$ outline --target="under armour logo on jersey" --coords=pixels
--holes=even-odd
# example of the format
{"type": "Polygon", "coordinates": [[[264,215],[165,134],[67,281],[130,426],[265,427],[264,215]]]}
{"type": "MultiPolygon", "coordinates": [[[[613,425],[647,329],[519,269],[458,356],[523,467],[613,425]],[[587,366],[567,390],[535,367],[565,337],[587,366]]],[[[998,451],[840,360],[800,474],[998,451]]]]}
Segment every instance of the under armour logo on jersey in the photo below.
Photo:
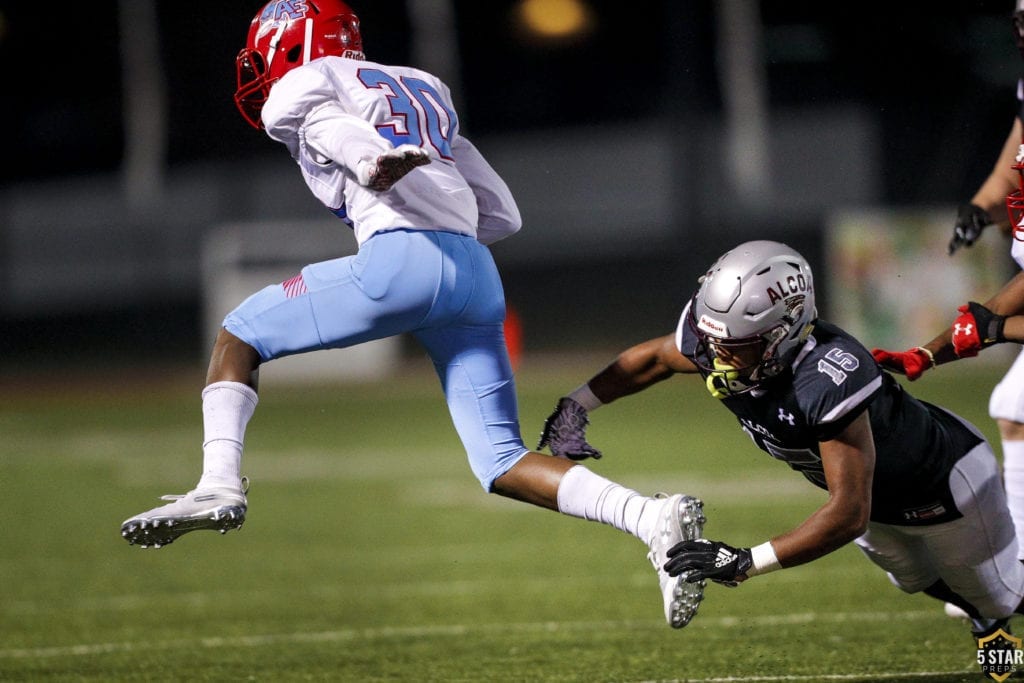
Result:
{"type": "Polygon", "coordinates": [[[793,414],[786,412],[783,408],[779,408],[778,417],[779,421],[786,422],[791,426],[795,426],[795,418],[793,414]]]}
{"type": "Polygon", "coordinates": [[[715,568],[720,568],[728,565],[736,559],[736,555],[722,547],[719,547],[717,555],[714,564],[715,568]]]}
{"type": "Polygon", "coordinates": [[[963,335],[968,336],[973,334],[974,325],[969,323],[965,325],[961,325],[960,323],[954,323],[954,336],[958,336],[963,335]]]}

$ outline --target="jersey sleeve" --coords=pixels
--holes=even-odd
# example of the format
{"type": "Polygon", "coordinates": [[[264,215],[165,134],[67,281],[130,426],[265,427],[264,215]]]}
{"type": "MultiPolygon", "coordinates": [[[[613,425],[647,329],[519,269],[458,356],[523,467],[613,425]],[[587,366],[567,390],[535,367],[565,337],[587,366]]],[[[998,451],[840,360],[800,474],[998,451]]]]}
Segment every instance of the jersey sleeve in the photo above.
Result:
{"type": "Polygon", "coordinates": [[[477,240],[486,246],[518,232],[522,225],[521,217],[518,207],[508,186],[469,140],[457,134],[451,146],[456,166],[474,193],[479,211],[479,220],[477,228],[477,240]]]}
{"type": "Polygon", "coordinates": [[[794,384],[796,396],[807,423],[818,441],[826,441],[834,439],[856,418],[867,410],[876,394],[882,389],[882,373],[868,351],[858,344],[842,337],[834,337],[822,344],[818,344],[794,367],[794,384]]]}
{"type": "Polygon", "coordinates": [[[291,71],[274,84],[262,111],[262,119],[265,130],[269,137],[288,146],[293,156],[297,156],[300,129],[307,115],[318,107],[337,100],[336,92],[327,78],[316,69],[301,67],[291,71]]]}
{"type": "Polygon", "coordinates": [[[688,322],[692,299],[686,303],[678,321],[675,333],[675,341],[676,347],[682,355],[693,361],[695,360],[697,343],[697,338],[688,322]]]}
{"type": "Polygon", "coordinates": [[[332,81],[317,68],[300,68],[292,71],[275,84],[263,110],[263,120],[267,134],[273,139],[285,144],[297,159],[300,148],[305,145],[309,158],[320,164],[335,163],[348,169],[354,173],[359,162],[372,159],[391,148],[391,144],[379,134],[373,126],[360,117],[347,112],[332,81]]]}

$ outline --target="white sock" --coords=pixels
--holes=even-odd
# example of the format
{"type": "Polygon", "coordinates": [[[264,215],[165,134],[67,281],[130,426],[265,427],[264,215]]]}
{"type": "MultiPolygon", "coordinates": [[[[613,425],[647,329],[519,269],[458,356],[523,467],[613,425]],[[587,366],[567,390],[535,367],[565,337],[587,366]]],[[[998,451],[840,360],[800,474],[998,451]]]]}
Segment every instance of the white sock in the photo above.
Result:
{"type": "Polygon", "coordinates": [[[1014,523],[1018,544],[1018,558],[1024,558],[1024,441],[1002,441],[1004,483],[1008,504],[1014,523]]]}
{"type": "Polygon", "coordinates": [[[202,391],[204,430],[203,451],[204,455],[203,472],[197,488],[220,486],[241,487],[241,459],[245,429],[256,408],[259,398],[253,389],[242,383],[225,381],[210,384],[202,391]]]}
{"type": "Polygon", "coordinates": [[[558,510],[564,514],[610,525],[630,534],[647,543],[655,526],[658,512],[663,501],[642,495],[594,473],[582,465],[576,465],[567,471],[560,482],[557,494],[558,510]]]}

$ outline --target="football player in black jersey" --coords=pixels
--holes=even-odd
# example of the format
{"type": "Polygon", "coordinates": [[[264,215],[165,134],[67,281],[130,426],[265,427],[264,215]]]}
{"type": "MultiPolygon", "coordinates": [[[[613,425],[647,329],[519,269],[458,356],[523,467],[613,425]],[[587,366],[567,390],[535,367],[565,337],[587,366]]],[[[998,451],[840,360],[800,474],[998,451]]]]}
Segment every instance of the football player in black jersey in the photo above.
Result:
{"type": "Polygon", "coordinates": [[[562,400],[545,425],[545,442],[554,454],[574,456],[584,443],[587,420],[569,419],[681,373],[701,376],[708,392],[730,410],[756,446],[830,493],[826,502],[798,526],[750,548],[706,539],[682,541],[669,550],[665,569],[690,581],[710,580],[731,586],[757,575],[810,562],[853,542],[905,592],[921,592],[959,606],[972,617],[972,629],[979,637],[1004,627],[1024,599],[1024,566],[1017,559],[1017,543],[993,449],[975,427],[945,409],[916,399],[874,361],[871,352],[844,330],[817,317],[812,271],[804,258],[787,244],[752,240],[722,255],[700,279],[697,291],[685,304],[675,333],[635,345],[562,400]]]}

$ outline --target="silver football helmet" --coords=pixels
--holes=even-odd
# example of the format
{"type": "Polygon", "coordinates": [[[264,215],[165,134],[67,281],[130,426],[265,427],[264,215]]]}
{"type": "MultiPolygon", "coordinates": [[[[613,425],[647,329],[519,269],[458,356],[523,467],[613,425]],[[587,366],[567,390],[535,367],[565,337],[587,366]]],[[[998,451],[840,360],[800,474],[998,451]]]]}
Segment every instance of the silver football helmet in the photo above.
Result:
{"type": "Polygon", "coordinates": [[[708,388],[716,397],[721,398],[749,391],[765,380],[777,376],[791,363],[806,340],[817,317],[812,273],[807,261],[796,251],[783,243],[760,240],[741,244],[720,257],[699,280],[700,286],[688,308],[688,324],[697,336],[696,362],[709,372],[708,388]],[[732,350],[759,348],[759,361],[747,367],[737,368],[719,359],[722,350],[732,350]]]}

